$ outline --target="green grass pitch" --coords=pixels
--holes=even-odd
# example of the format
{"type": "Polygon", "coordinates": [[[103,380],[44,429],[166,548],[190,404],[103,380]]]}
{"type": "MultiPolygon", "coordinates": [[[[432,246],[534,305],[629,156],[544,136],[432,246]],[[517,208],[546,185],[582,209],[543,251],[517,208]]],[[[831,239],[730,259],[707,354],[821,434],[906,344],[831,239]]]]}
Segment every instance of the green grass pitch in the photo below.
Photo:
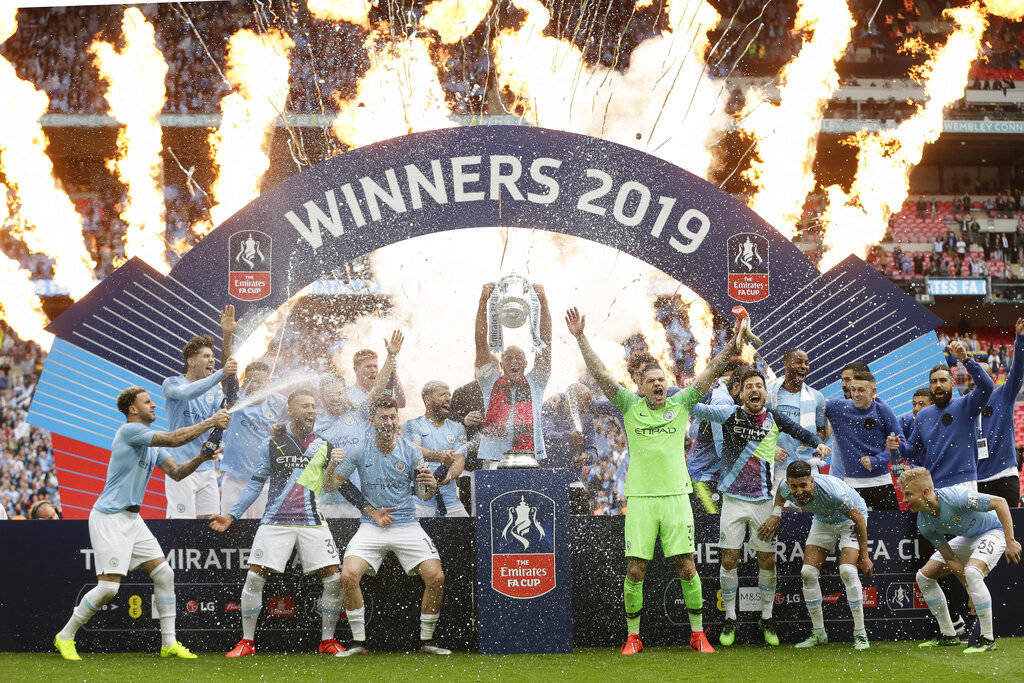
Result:
{"type": "Polygon", "coordinates": [[[649,648],[637,656],[621,657],[615,649],[582,648],[569,655],[488,656],[463,652],[444,657],[410,654],[377,653],[344,659],[308,654],[261,654],[239,661],[228,660],[221,654],[202,654],[198,660],[161,660],[157,654],[92,654],[82,651],[82,662],[65,662],[55,653],[0,653],[0,680],[15,681],[59,680],[137,683],[155,681],[194,682],[212,680],[314,681],[329,680],[409,681],[430,680],[595,681],[674,681],[697,676],[700,680],[761,682],[766,681],[897,681],[1024,680],[1024,638],[998,639],[996,652],[964,655],[961,648],[919,649],[915,642],[877,642],[867,652],[854,652],[850,643],[838,643],[807,651],[784,645],[778,648],[735,646],[711,655],[699,655],[684,648],[649,648]]]}

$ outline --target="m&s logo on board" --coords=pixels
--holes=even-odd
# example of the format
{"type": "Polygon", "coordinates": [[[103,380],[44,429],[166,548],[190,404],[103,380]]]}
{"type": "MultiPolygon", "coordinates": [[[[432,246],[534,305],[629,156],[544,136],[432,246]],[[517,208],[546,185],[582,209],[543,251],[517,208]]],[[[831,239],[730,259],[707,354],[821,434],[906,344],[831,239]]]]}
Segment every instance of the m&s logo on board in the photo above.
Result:
{"type": "Polygon", "coordinates": [[[555,542],[554,535],[555,507],[552,498],[535,491],[509,491],[495,498],[490,502],[492,570],[492,588],[503,595],[519,599],[533,599],[549,592],[555,588],[555,542]]]}

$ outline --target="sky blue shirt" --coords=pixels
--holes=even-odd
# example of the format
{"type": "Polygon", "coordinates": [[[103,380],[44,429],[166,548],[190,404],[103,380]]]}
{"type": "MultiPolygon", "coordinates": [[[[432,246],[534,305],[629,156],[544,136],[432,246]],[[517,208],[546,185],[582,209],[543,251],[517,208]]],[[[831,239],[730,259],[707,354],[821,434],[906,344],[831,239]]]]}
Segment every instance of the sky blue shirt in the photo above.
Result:
{"type": "MultiPolygon", "coordinates": [[[[207,377],[191,383],[183,374],[166,378],[163,383],[163,391],[169,428],[168,432],[194,425],[214,415],[220,408],[224,395],[218,383],[223,379],[223,370],[218,370],[207,377]]],[[[193,440],[181,446],[167,449],[178,463],[187,462],[198,455],[204,442],[212,429],[193,440]]],[[[196,471],[213,469],[214,462],[210,460],[199,465],[196,471]]]]}
{"type": "Polygon", "coordinates": [[[156,431],[140,422],[130,422],[121,426],[115,434],[112,444],[105,486],[92,507],[100,512],[111,514],[119,512],[130,506],[138,506],[142,504],[147,484],[154,468],[172,456],[164,449],[150,446],[156,431]]]}
{"type": "Polygon", "coordinates": [[[946,544],[946,535],[971,537],[972,538],[994,529],[1002,529],[1001,524],[995,511],[989,510],[991,499],[989,495],[968,490],[964,487],[952,487],[935,490],[939,501],[939,514],[936,518],[924,511],[918,512],[917,521],[920,534],[936,548],[946,544]]]}
{"type": "MultiPolygon", "coordinates": [[[[809,390],[813,406],[815,420],[814,429],[803,425],[801,419],[801,396],[802,392],[792,393],[784,389],[780,380],[774,396],[769,400],[770,406],[786,417],[807,429],[813,431],[826,426],[825,407],[826,403],[823,395],[817,390],[807,385],[803,385],[809,390]]],[[[789,435],[785,434],[779,434],[778,446],[788,452],[788,459],[783,463],[776,463],[775,468],[776,476],[784,476],[785,467],[796,460],[807,460],[818,456],[813,448],[808,447],[789,435]]]]}
{"type": "Polygon", "coordinates": [[[843,523],[850,518],[846,515],[851,509],[856,509],[866,516],[867,508],[864,500],[856,490],[841,480],[832,476],[820,474],[811,474],[815,484],[815,493],[811,501],[805,505],[798,503],[789,488],[787,481],[782,481],[779,490],[781,497],[799,506],[802,510],[813,513],[815,519],[822,523],[834,525],[843,523]]]}
{"type": "MultiPolygon", "coordinates": [[[[318,413],[314,431],[329,443],[332,448],[341,448],[347,452],[356,447],[365,439],[369,425],[365,419],[365,415],[358,410],[354,410],[337,415],[322,411],[318,413]]],[[[323,492],[321,499],[323,504],[333,505],[346,502],[340,491],[323,492]]],[[[358,472],[353,472],[348,478],[353,485],[360,488],[360,481],[358,472]]]]}
{"type": "MultiPolygon", "coordinates": [[[[249,480],[261,459],[262,450],[269,436],[269,429],[272,424],[287,421],[287,399],[280,394],[272,393],[261,404],[253,404],[239,410],[232,415],[231,421],[224,433],[222,444],[224,449],[221,470],[243,480],[249,480]]],[[[243,389],[239,398],[245,398],[243,389]]]]}
{"type": "MultiPolygon", "coordinates": [[[[439,428],[424,415],[405,422],[402,431],[402,436],[410,441],[419,443],[425,448],[436,451],[455,450],[467,442],[465,426],[447,418],[439,428]]],[[[441,488],[440,492],[446,505],[461,504],[458,495],[456,482],[454,479],[441,488]]],[[[436,508],[436,498],[432,497],[429,501],[416,500],[414,504],[428,508],[436,508]]],[[[435,473],[442,464],[437,462],[426,462],[427,466],[435,473]]]]}
{"type": "MultiPolygon", "coordinates": [[[[391,514],[394,518],[393,525],[416,524],[415,505],[419,498],[414,497],[413,486],[417,470],[425,464],[420,448],[405,438],[399,437],[392,452],[385,454],[378,448],[374,437],[375,432],[371,427],[359,445],[346,451],[342,464],[335,470],[340,479],[347,479],[352,472],[358,472],[361,483],[360,488],[363,495],[374,508],[396,508],[391,514]]],[[[374,523],[364,512],[362,522],[374,523]]]]}

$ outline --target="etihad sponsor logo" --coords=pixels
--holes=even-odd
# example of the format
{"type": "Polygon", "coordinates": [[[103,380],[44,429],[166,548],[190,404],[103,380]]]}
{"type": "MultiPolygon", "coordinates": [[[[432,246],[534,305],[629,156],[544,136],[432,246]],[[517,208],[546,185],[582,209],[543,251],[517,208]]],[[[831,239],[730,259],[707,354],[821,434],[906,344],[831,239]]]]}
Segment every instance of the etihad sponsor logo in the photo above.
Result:
{"type": "Polygon", "coordinates": [[[661,426],[639,427],[633,429],[637,435],[648,436],[659,434],[673,434],[677,431],[676,427],[666,425],[661,426]]]}

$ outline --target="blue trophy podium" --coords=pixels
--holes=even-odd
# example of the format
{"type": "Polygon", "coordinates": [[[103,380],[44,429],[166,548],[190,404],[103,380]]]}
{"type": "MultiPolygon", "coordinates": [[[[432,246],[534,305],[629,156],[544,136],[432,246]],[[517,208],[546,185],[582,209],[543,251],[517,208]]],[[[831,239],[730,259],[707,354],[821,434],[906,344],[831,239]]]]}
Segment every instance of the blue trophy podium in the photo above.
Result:
{"type": "Polygon", "coordinates": [[[476,513],[476,606],[479,653],[487,654],[570,653],[573,645],[572,584],[570,557],[570,509],[568,488],[572,472],[564,470],[536,469],[499,469],[474,472],[474,505],[476,513]]]}

